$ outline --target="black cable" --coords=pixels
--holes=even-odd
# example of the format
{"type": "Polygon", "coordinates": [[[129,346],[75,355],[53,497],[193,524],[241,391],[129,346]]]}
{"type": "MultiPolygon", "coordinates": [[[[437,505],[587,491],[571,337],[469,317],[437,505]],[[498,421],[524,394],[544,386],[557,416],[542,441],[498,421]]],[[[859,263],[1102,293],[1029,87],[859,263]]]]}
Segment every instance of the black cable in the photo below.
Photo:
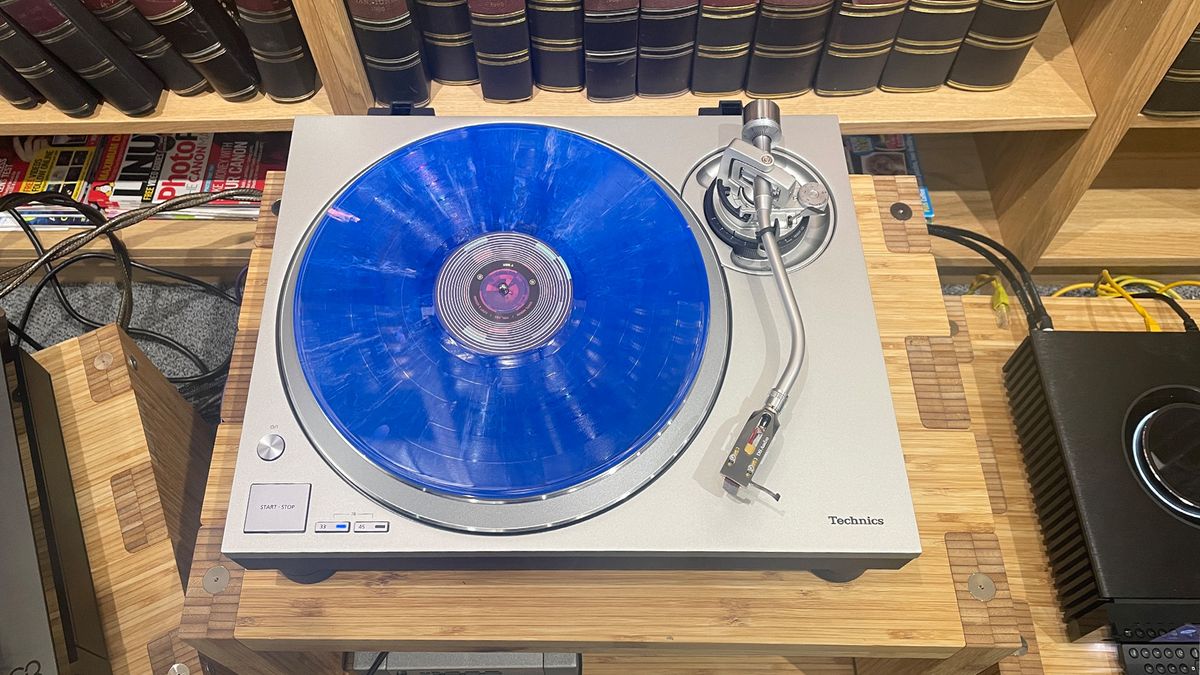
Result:
{"type": "Polygon", "coordinates": [[[46,348],[42,344],[34,340],[22,329],[16,325],[8,322],[7,327],[17,336],[17,342],[23,341],[30,345],[36,351],[46,348]]]}
{"type": "MultiPolygon", "coordinates": [[[[192,194],[173,198],[160,203],[122,213],[89,230],[66,237],[49,249],[37,259],[0,272],[0,283],[6,284],[0,291],[0,298],[6,296],[32,276],[38,268],[54,260],[75,252],[98,237],[130,226],[164,211],[180,210],[199,206],[220,199],[248,201],[261,199],[261,191],[250,188],[235,188],[218,192],[192,194]]],[[[38,193],[34,195],[23,193],[16,193],[0,198],[0,212],[29,200],[56,203],[69,201],[76,210],[95,209],[57,193],[38,193]]]]}
{"type": "Polygon", "coordinates": [[[1013,252],[998,242],[984,235],[960,228],[937,224],[930,224],[926,227],[930,233],[936,236],[951,234],[989,247],[1001,255],[1021,279],[1021,287],[1024,289],[1035,316],[1035,323],[1039,329],[1053,329],[1053,321],[1045,307],[1032,276],[1026,267],[1013,252]]]}
{"type": "Polygon", "coordinates": [[[1164,294],[1151,291],[1131,294],[1131,297],[1138,299],[1154,299],[1167,303],[1183,322],[1184,330],[1188,332],[1195,332],[1200,331],[1200,327],[1191,316],[1176,299],[1164,294]]]}
{"type": "MultiPolygon", "coordinates": [[[[132,293],[132,267],[127,248],[123,241],[110,233],[107,237],[118,267],[117,284],[121,294],[121,298],[115,322],[123,328],[128,328],[132,315],[133,298],[132,293]]],[[[96,208],[75,201],[57,193],[37,193],[43,195],[48,195],[46,200],[51,203],[62,201],[56,197],[64,197],[69,203],[64,205],[74,208],[86,217],[95,226],[102,225],[105,221],[104,215],[96,208]]],[[[37,233],[20,212],[14,207],[8,211],[15,219],[40,258],[45,250],[37,233]]],[[[56,280],[55,290],[61,302],[66,303],[66,298],[56,280]]],[[[50,271],[50,264],[46,263],[45,270],[50,271]]],[[[26,323],[21,323],[21,329],[26,328],[26,323]]]]}
{"type": "Polygon", "coordinates": [[[379,671],[383,664],[389,656],[389,652],[384,651],[379,653],[368,670],[367,670],[365,675],[376,675],[379,671]]]}
{"type": "Polygon", "coordinates": [[[1041,330],[1037,315],[1023,285],[1018,280],[1014,272],[993,252],[971,239],[963,238],[951,233],[937,233],[931,228],[930,233],[953,242],[970,249],[984,258],[1005,278],[1021,306],[1026,318],[1030,330],[1041,330]]]}
{"type": "MultiPolygon", "coordinates": [[[[112,260],[111,254],[93,253],[82,253],[74,256],[54,267],[35,284],[22,317],[22,325],[28,317],[37,298],[45,287],[55,279],[59,273],[73,265],[92,259],[112,260]]],[[[145,339],[160,343],[176,351],[193,363],[202,374],[213,373],[203,361],[199,356],[173,339],[162,334],[138,328],[128,327],[125,331],[132,337],[145,339]]],[[[93,329],[101,327],[103,324],[80,314],[68,303],[63,307],[72,318],[86,327],[93,329]]],[[[178,380],[185,380],[189,378],[167,378],[174,383],[178,380]]]]}

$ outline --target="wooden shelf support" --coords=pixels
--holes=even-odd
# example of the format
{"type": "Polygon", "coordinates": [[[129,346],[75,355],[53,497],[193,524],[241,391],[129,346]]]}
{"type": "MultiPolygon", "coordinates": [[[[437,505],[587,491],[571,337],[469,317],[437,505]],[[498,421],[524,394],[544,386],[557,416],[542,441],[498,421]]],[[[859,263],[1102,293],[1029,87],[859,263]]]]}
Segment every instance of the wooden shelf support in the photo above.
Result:
{"type": "Polygon", "coordinates": [[[1096,121],[1084,132],[1039,132],[980,135],[976,140],[1004,240],[1030,267],[1036,263],[1103,168],[1200,19],[1200,3],[1195,0],[1144,0],[1136,3],[1117,0],[1059,0],[1059,5],[1096,110],[1096,121]]]}
{"type": "Polygon", "coordinates": [[[363,114],[374,105],[374,97],[368,81],[353,32],[344,0],[294,0],[294,6],[321,77],[323,87],[328,97],[334,114],[363,114]]]}

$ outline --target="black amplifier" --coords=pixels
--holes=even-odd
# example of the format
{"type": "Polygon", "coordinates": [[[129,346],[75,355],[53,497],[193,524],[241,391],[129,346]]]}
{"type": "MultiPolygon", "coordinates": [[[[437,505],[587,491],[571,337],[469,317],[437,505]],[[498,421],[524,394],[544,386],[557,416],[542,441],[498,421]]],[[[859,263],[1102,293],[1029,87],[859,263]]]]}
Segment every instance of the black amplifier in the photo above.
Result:
{"type": "Polygon", "coordinates": [[[1005,383],[1061,607],[1073,640],[1106,626],[1120,646],[1127,673],[1197,673],[1200,614],[1200,333],[1137,333],[1034,331],[1018,348],[1004,367],[1005,383]]]}

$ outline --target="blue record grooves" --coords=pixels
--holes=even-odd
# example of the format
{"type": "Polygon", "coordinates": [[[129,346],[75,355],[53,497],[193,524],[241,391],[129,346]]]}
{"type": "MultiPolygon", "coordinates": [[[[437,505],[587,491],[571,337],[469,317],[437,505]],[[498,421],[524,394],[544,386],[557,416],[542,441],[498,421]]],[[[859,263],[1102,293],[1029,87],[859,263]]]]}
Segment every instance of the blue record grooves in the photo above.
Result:
{"type": "MultiPolygon", "coordinates": [[[[561,129],[527,124],[485,124],[442,132],[398,149],[357,177],[335,198],[313,227],[295,273],[293,327],[302,373],[324,414],[354,449],[386,472],[417,487],[444,495],[502,501],[544,497],[592,480],[637,453],[666,425],[690,389],[703,355],[710,303],[706,266],[688,220],[664,187],[625,155],[597,141],[561,129]],[[570,277],[565,320],[548,338],[511,354],[469,347],[448,330],[435,300],[440,270],[455,251],[497,231],[532,236],[540,253],[570,277]]],[[[506,311],[519,302],[552,302],[551,293],[530,294],[528,280],[520,281],[520,298],[492,294],[484,299],[506,311]]],[[[477,293],[464,283],[443,289],[445,293],[477,293]]]]}

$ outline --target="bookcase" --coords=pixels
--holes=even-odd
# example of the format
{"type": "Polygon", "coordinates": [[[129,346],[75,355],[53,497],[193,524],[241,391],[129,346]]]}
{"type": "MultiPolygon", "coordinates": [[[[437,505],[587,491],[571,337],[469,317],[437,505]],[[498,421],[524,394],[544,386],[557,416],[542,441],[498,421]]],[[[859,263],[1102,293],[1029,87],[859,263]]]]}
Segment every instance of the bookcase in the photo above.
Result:
{"type": "MultiPolygon", "coordinates": [[[[944,87],[936,92],[824,98],[811,94],[779,101],[785,114],[838,114],[846,133],[919,133],[918,145],[939,222],[987,232],[1042,269],[1083,271],[1102,264],[1148,271],[1200,268],[1200,120],[1161,121],[1143,117],[1139,111],[1200,19],[1200,0],[1059,0],[1013,86],[997,92],[967,92],[944,87]]],[[[296,8],[324,84],[315,97],[299,104],[282,104],[263,98],[232,104],[211,93],[184,99],[168,92],[155,114],[130,119],[104,106],[89,119],[71,119],[47,106],[30,111],[0,106],[0,134],[286,130],[301,115],[364,114],[373,102],[343,0],[295,0],[296,8]]],[[[583,94],[536,91],[530,101],[513,104],[485,103],[477,86],[451,87],[434,83],[431,105],[439,115],[553,116],[558,115],[690,115],[716,100],[692,95],[601,104],[588,102],[583,94]]],[[[211,229],[218,234],[190,231],[181,236],[158,236],[160,231],[182,232],[180,224],[145,224],[133,253],[148,263],[185,263],[194,268],[242,265],[252,244],[251,224],[238,235],[234,224],[189,224],[189,229],[211,229]]],[[[939,240],[935,249],[942,268],[965,272],[983,267],[971,253],[939,240]]],[[[24,249],[4,245],[10,234],[0,232],[0,266],[24,249]]]]}

